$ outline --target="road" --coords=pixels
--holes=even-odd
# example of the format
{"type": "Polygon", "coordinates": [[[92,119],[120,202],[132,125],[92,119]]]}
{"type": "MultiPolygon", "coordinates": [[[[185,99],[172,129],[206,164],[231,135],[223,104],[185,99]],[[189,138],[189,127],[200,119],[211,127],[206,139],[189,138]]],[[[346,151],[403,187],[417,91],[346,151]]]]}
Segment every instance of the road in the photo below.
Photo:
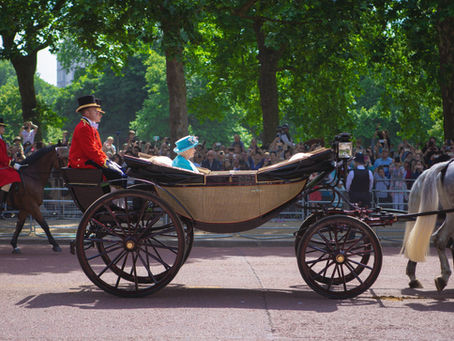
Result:
{"type": "Polygon", "coordinates": [[[454,333],[454,280],[450,282],[443,293],[437,293],[432,280],[439,272],[438,259],[433,252],[425,263],[418,264],[417,274],[425,289],[408,289],[405,273],[406,260],[400,255],[397,247],[386,247],[383,266],[380,276],[371,289],[355,299],[343,300],[329,300],[311,291],[300,276],[292,247],[195,247],[189,259],[169,286],[152,296],[136,299],[119,298],[105,293],[96,288],[82,272],[75,256],[70,255],[68,245],[63,245],[63,253],[53,253],[47,244],[22,244],[22,255],[13,255],[8,244],[0,244],[0,340],[80,340],[89,338],[93,340],[319,340],[339,338],[350,340],[452,340],[454,333]]]}

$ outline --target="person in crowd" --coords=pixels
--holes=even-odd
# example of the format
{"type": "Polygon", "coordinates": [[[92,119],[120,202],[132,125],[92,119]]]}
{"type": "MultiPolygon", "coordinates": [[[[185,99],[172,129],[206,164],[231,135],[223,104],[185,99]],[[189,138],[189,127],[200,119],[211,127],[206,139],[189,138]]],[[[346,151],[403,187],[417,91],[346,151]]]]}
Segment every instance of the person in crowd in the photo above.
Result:
{"type": "Polygon", "coordinates": [[[385,204],[389,203],[391,199],[389,194],[389,190],[390,180],[386,177],[383,166],[379,166],[375,171],[374,177],[375,189],[375,193],[378,205],[379,204],[385,203],[385,204]]]}
{"type": "Polygon", "coordinates": [[[76,110],[82,116],[80,121],[75,128],[73,134],[69,153],[68,166],[72,168],[98,168],[102,170],[105,177],[109,180],[117,179],[125,176],[119,165],[109,159],[102,149],[102,145],[98,130],[98,125],[104,113],[101,108],[100,100],[91,95],[78,98],[78,106],[76,110]]]}
{"type": "Polygon", "coordinates": [[[26,144],[25,142],[23,146],[24,150],[24,154],[26,158],[28,156],[31,155],[34,151],[33,146],[29,143],[31,142],[26,142],[26,144]]]}
{"type": "Polygon", "coordinates": [[[136,140],[136,134],[134,130],[129,130],[127,139],[126,144],[127,142],[128,147],[132,148],[133,145],[136,140]]]}
{"type": "Polygon", "coordinates": [[[163,141],[161,144],[159,151],[159,155],[164,156],[170,157],[170,149],[169,145],[165,142],[163,141]]]}
{"type": "Polygon", "coordinates": [[[65,130],[62,132],[62,136],[61,145],[66,146],[67,146],[69,142],[68,139],[68,132],[69,131],[65,130]]]}
{"type": "Polygon", "coordinates": [[[221,170],[224,170],[224,163],[226,156],[225,151],[222,149],[217,152],[217,159],[219,162],[221,166],[221,170]]]}
{"type": "Polygon", "coordinates": [[[422,161],[420,160],[415,160],[415,163],[413,164],[411,178],[412,179],[416,180],[419,176],[420,175],[421,175],[424,170],[424,165],[422,161]]]}
{"type": "Polygon", "coordinates": [[[114,144],[113,145],[114,139],[112,136],[109,136],[103,144],[102,151],[110,158],[108,159],[112,159],[113,155],[116,154],[116,148],[114,144]]]}
{"type": "Polygon", "coordinates": [[[193,162],[196,167],[202,167],[202,163],[204,160],[202,154],[200,152],[196,150],[196,151],[193,158],[193,162]]]}
{"type": "Polygon", "coordinates": [[[354,149],[355,153],[360,153],[364,155],[366,154],[366,150],[363,145],[362,143],[362,139],[358,138],[356,140],[355,147],[354,149]]]}
{"type": "Polygon", "coordinates": [[[122,156],[118,153],[117,153],[112,156],[112,161],[119,165],[122,170],[125,171],[127,167],[127,165],[124,160],[122,156]]]}
{"type": "Polygon", "coordinates": [[[274,151],[270,151],[270,160],[271,164],[275,164],[279,162],[280,162],[280,161],[276,152],[274,151]]]}
{"type": "Polygon", "coordinates": [[[235,149],[235,148],[239,148],[239,152],[241,152],[245,151],[244,143],[241,140],[240,136],[237,134],[235,134],[234,137],[234,141],[233,141],[231,146],[235,149]]]}
{"type": "Polygon", "coordinates": [[[404,176],[407,188],[407,190],[411,190],[412,184],[413,183],[412,178],[412,172],[411,161],[404,161],[403,167],[404,166],[405,175],[404,176]]]}
{"type": "Polygon", "coordinates": [[[369,157],[371,164],[373,165],[375,161],[375,155],[372,148],[368,147],[367,149],[366,147],[366,153],[369,157]]]}
{"type": "Polygon", "coordinates": [[[389,172],[389,167],[393,160],[389,157],[389,153],[387,149],[383,149],[381,154],[380,157],[375,160],[374,164],[374,168],[378,168],[379,166],[383,166],[385,173],[385,174],[388,178],[390,177],[389,172]]]}
{"type": "Polygon", "coordinates": [[[430,167],[433,165],[434,157],[433,158],[434,155],[439,153],[439,149],[437,145],[436,146],[436,141],[435,137],[430,137],[426,144],[425,145],[422,150],[423,154],[424,161],[427,166],[430,167]]]}
{"type": "Polygon", "coordinates": [[[262,166],[263,167],[269,166],[272,165],[271,156],[269,152],[267,151],[265,152],[264,153],[264,162],[262,166]]]}
{"type": "Polygon", "coordinates": [[[16,136],[13,141],[13,143],[9,148],[9,154],[15,162],[22,162],[25,158],[24,149],[21,142],[21,138],[20,136],[16,136]]]}
{"type": "Polygon", "coordinates": [[[355,169],[351,170],[348,175],[346,181],[346,189],[349,194],[350,201],[353,203],[357,203],[360,207],[371,207],[371,195],[374,182],[374,178],[372,172],[366,169],[364,163],[364,154],[356,154],[354,159],[355,169]]]}
{"type": "Polygon", "coordinates": [[[239,154],[235,154],[233,155],[232,164],[232,170],[241,170],[240,159],[240,158],[239,154]]]}
{"type": "Polygon", "coordinates": [[[20,137],[21,135],[22,141],[23,143],[30,142],[31,145],[35,144],[34,143],[36,134],[38,130],[38,126],[32,123],[32,121],[27,121],[25,122],[24,122],[23,126],[19,134],[20,137]]]}
{"type": "Polygon", "coordinates": [[[189,160],[193,158],[195,151],[195,147],[199,144],[197,137],[189,135],[180,139],[175,142],[176,146],[173,150],[177,155],[172,162],[172,166],[189,170],[199,173],[199,171],[195,165],[189,160]]]}
{"type": "Polygon", "coordinates": [[[289,125],[286,123],[282,125],[280,134],[279,136],[282,142],[289,148],[295,148],[295,144],[293,141],[289,132],[289,125]]]}
{"type": "MultiPolygon", "coordinates": [[[[319,206],[318,205],[322,200],[322,195],[321,191],[315,189],[319,189],[320,187],[321,186],[317,185],[312,188],[316,191],[312,191],[308,196],[308,198],[310,202],[310,206],[315,207],[319,206]]],[[[308,180],[309,182],[315,179],[319,174],[320,173],[316,172],[310,175],[308,180]]]]}
{"type": "Polygon", "coordinates": [[[6,201],[7,195],[11,187],[12,183],[17,182],[21,182],[20,176],[17,170],[22,166],[18,163],[15,163],[12,159],[8,154],[7,149],[7,145],[3,137],[7,125],[1,117],[0,119],[0,214],[2,213],[4,205],[6,201]]]}
{"type": "Polygon", "coordinates": [[[261,151],[259,150],[258,149],[255,153],[251,153],[251,154],[248,158],[249,169],[253,170],[257,170],[262,167],[263,167],[264,161],[265,161],[261,151]]]}
{"type": "Polygon", "coordinates": [[[393,163],[391,164],[389,169],[390,173],[391,182],[390,187],[393,204],[393,208],[397,210],[404,210],[404,200],[407,189],[407,186],[405,180],[405,170],[402,164],[399,156],[396,156],[393,163]]]}
{"type": "Polygon", "coordinates": [[[212,171],[218,171],[222,170],[222,167],[220,163],[217,159],[217,153],[213,150],[212,149],[207,152],[206,159],[202,161],[202,162],[201,166],[208,169],[212,171]]]}

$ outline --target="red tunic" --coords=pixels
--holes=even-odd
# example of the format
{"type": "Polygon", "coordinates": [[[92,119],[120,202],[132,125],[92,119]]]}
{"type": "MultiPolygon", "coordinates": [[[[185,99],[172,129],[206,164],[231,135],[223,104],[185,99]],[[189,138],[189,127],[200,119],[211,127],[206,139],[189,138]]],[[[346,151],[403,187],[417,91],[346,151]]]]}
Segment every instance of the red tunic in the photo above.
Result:
{"type": "Polygon", "coordinates": [[[102,143],[97,129],[91,126],[88,120],[83,117],[75,128],[71,142],[71,145],[69,153],[68,166],[72,168],[95,168],[94,166],[85,164],[89,159],[102,166],[104,166],[107,159],[106,155],[102,150],[102,143]]]}
{"type": "Polygon", "coordinates": [[[0,138],[0,187],[10,183],[17,182],[21,181],[19,173],[14,169],[9,166],[11,159],[8,155],[7,152],[6,144],[2,138],[0,138]]]}

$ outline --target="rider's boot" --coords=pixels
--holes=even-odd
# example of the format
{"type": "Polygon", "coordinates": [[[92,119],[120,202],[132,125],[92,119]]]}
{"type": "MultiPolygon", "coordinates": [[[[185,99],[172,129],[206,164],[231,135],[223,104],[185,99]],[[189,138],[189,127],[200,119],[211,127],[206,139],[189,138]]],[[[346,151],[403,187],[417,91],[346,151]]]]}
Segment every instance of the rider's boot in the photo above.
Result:
{"type": "Polygon", "coordinates": [[[3,214],[2,214],[6,200],[7,194],[8,193],[0,189],[0,219],[3,219],[3,214]]]}

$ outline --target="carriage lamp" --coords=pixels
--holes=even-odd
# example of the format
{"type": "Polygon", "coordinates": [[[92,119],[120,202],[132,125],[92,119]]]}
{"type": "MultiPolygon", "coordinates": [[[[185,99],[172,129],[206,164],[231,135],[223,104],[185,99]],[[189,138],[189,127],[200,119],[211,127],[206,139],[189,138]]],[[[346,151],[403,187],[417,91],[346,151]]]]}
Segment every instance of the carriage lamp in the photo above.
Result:
{"type": "Polygon", "coordinates": [[[333,149],[335,150],[339,159],[348,159],[352,157],[353,153],[353,148],[351,140],[351,134],[349,133],[341,133],[335,137],[333,145],[333,149]]]}

